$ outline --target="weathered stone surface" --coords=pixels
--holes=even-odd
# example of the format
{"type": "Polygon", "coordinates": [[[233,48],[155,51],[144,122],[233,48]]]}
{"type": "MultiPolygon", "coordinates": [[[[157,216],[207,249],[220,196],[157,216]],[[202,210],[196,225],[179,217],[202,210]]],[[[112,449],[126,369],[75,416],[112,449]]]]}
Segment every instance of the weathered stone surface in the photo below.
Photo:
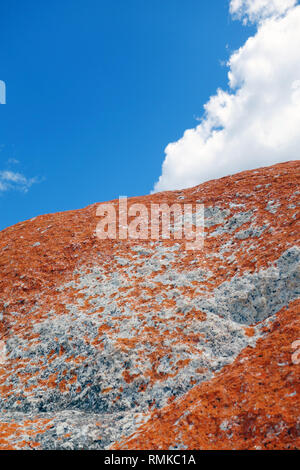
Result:
{"type": "Polygon", "coordinates": [[[95,236],[97,203],[82,210],[41,216],[0,231],[0,344],[4,345],[0,363],[0,449],[35,448],[39,449],[170,448],[299,448],[299,365],[292,361],[292,344],[300,338],[299,311],[300,283],[299,212],[299,162],[289,162],[212,181],[190,189],[130,199],[129,204],[138,202],[150,207],[151,203],[203,203],[205,207],[205,242],[203,250],[186,252],[184,240],[100,240],[95,236]]]}

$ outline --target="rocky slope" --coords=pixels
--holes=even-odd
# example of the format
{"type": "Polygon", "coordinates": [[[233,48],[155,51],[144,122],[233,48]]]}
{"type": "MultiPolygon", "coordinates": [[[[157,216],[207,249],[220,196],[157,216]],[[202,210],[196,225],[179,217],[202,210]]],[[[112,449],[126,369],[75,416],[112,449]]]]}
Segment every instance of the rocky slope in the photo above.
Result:
{"type": "Polygon", "coordinates": [[[98,240],[95,231],[97,225],[96,204],[80,210],[41,216],[0,231],[0,449],[199,449],[300,448],[299,363],[295,343],[300,337],[300,307],[299,188],[300,162],[289,162],[216,180],[189,189],[130,199],[128,204],[137,203],[201,203],[205,204],[205,244],[202,250],[186,251],[184,240],[98,240]]]}

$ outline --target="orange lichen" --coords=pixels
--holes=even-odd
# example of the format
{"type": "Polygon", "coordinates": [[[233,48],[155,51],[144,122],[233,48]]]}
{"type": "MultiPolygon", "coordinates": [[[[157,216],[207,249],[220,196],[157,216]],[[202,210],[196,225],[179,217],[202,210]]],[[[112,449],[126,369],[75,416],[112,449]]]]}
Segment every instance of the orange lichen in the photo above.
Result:
{"type": "MultiPolygon", "coordinates": [[[[92,380],[80,383],[79,368],[95,367],[108,342],[118,355],[130,355],[136,351],[136,361],[123,369],[124,387],[136,385],[143,398],[154,385],[163,387],[167,379],[176,381],[179,373],[190,367],[190,355],[196,361],[204,356],[202,346],[207,340],[206,335],[185,327],[207,321],[207,314],[193,307],[189,310],[178,307],[175,298],[168,295],[174,286],[159,281],[158,276],[175,271],[188,273],[199,267],[211,275],[200,284],[205,296],[212,295],[215,289],[236,276],[257,272],[274,264],[287,249],[297,244],[299,236],[299,215],[291,200],[299,186],[300,163],[296,161],[245,172],[181,191],[168,192],[130,199],[128,204],[143,203],[149,210],[151,203],[174,204],[180,196],[187,203],[203,203],[206,207],[218,205],[222,210],[230,210],[230,218],[241,211],[236,205],[243,205],[243,211],[253,211],[256,227],[266,227],[261,237],[237,238],[240,227],[213,237],[217,225],[206,227],[204,250],[185,251],[185,240],[176,240],[179,255],[149,273],[146,286],[143,275],[137,275],[137,268],[149,266],[150,254],[139,255],[134,249],[140,246],[150,248],[149,240],[100,240],[94,235],[97,223],[96,204],[81,210],[41,216],[0,231],[0,311],[4,314],[0,324],[0,341],[18,340],[25,357],[9,357],[5,364],[0,364],[0,399],[7,404],[16,391],[16,379],[18,384],[15,403],[21,407],[23,399],[41,396],[49,389],[67,396],[71,390],[78,394],[92,386],[92,380]],[[38,349],[42,340],[35,330],[39,323],[71,317],[69,303],[95,326],[93,333],[78,331],[78,337],[96,356],[74,349],[70,333],[63,340],[53,336],[50,346],[30,359],[28,353],[38,349]],[[92,274],[94,269],[102,272],[95,277],[101,286],[102,278],[111,279],[114,273],[120,273],[125,284],[119,286],[117,292],[109,291],[107,295],[116,308],[107,319],[103,302],[105,294],[87,292],[80,286],[81,272],[92,274]],[[122,328],[134,314],[137,319],[127,338],[122,328]],[[267,202],[273,199],[281,206],[277,214],[266,210],[267,202]],[[116,257],[125,258],[131,268],[135,262],[136,271],[128,272],[126,266],[119,263],[116,257]],[[57,364],[62,364],[60,373],[53,372],[57,364]],[[167,372],[161,367],[164,360],[168,362],[167,372]],[[175,344],[183,353],[176,356],[175,344]],[[37,368],[29,374],[28,366],[37,368]]],[[[154,416],[142,429],[142,437],[124,441],[121,446],[155,448],[171,446],[180,440],[189,448],[285,448],[298,446],[298,431],[295,418],[298,408],[297,396],[288,396],[298,390],[295,372],[299,369],[290,363],[290,342],[299,338],[297,319],[300,304],[294,303],[290,308],[280,313],[276,321],[264,326],[254,325],[242,329],[247,340],[254,338],[258,331],[264,336],[257,341],[256,349],[246,348],[232,364],[222,369],[218,376],[198,386],[208,369],[199,366],[187,379],[192,390],[163,409],[159,417],[154,416]]],[[[33,425],[31,420],[19,423],[0,423],[0,448],[34,448],[38,442],[37,436],[47,426],[46,422],[33,430],[32,439],[19,437],[33,425]]],[[[187,285],[178,285],[176,295],[188,305],[200,296],[198,278],[187,285]]],[[[118,397],[105,381],[104,399],[122,400],[124,388],[117,385],[118,397]]],[[[174,239],[159,240],[165,249],[174,247],[174,239]]],[[[251,227],[252,220],[243,224],[243,230],[251,227]]],[[[152,400],[149,409],[159,405],[152,400]]],[[[118,209],[119,201],[112,201],[118,209]]],[[[160,259],[167,262],[163,253],[160,259]]]]}
{"type": "Polygon", "coordinates": [[[299,318],[300,304],[299,300],[277,315],[278,321],[271,326],[269,335],[258,340],[256,348],[246,348],[231,365],[227,366],[212,380],[195,387],[184,396],[167,406],[158,413],[154,412],[151,419],[132,436],[112,447],[116,449],[167,449],[178,442],[190,449],[300,449],[300,431],[297,421],[300,411],[299,395],[300,389],[299,381],[300,365],[291,363],[291,345],[300,335],[300,322],[299,318]]]}
{"type": "Polygon", "coordinates": [[[255,333],[255,329],[252,327],[247,327],[249,328],[245,328],[245,334],[249,337],[253,337],[255,333]]]}

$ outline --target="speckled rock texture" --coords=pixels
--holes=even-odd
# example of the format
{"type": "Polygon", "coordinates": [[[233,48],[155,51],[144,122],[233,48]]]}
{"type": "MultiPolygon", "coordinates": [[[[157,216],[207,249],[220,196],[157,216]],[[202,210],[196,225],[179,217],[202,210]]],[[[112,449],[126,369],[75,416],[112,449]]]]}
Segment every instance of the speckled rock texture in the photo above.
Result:
{"type": "MultiPolygon", "coordinates": [[[[0,449],[296,449],[300,447],[299,360],[293,360],[294,345],[300,338],[300,255],[299,240],[300,162],[289,162],[211,181],[194,188],[129,199],[128,204],[174,203],[205,204],[205,240],[203,250],[186,251],[184,240],[173,239],[145,240],[99,240],[96,235],[98,203],[81,210],[40,216],[0,231],[0,449]]],[[[119,200],[110,202],[119,210],[119,200]]]]}

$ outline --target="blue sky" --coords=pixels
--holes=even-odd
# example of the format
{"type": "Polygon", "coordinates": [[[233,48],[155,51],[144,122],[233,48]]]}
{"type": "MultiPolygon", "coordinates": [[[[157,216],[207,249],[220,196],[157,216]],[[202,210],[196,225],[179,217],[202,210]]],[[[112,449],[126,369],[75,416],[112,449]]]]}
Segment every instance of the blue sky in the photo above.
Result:
{"type": "Polygon", "coordinates": [[[186,129],[197,125],[196,118],[203,114],[203,106],[219,87],[226,89],[228,69],[220,63],[228,59],[233,50],[242,45],[254,30],[254,26],[244,27],[241,22],[233,21],[229,13],[227,1],[171,0],[83,0],[21,1],[12,0],[1,3],[0,31],[0,79],[6,82],[8,103],[0,106],[0,171],[21,174],[36,181],[24,192],[25,184],[14,184],[0,192],[0,229],[40,214],[80,208],[92,203],[116,198],[120,195],[142,195],[150,192],[161,173],[165,147],[170,142],[178,140],[186,129]]]}

